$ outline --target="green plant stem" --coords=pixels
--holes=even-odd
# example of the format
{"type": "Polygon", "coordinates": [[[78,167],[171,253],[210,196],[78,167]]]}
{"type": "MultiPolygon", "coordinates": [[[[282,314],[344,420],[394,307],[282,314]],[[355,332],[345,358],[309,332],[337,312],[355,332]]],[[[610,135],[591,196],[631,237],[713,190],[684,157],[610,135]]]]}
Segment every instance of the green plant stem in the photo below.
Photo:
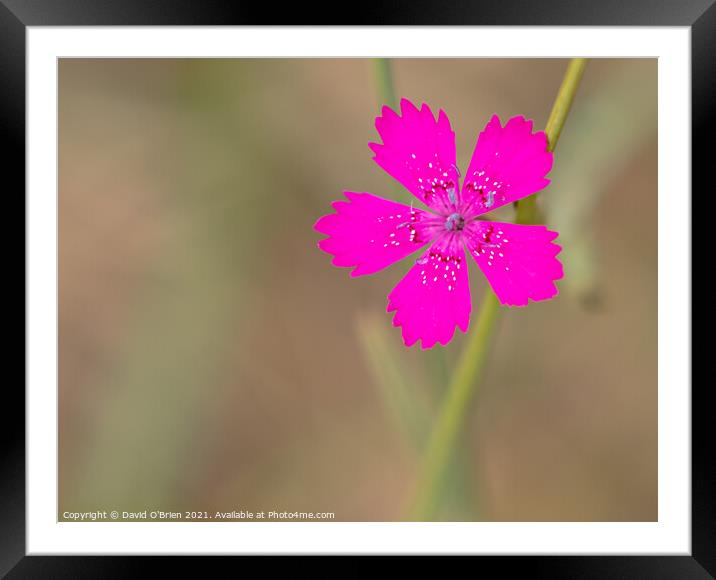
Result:
{"type": "MultiPolygon", "coordinates": [[[[488,290],[482,304],[478,318],[451,378],[445,398],[429,438],[420,471],[417,491],[412,510],[412,520],[430,520],[437,509],[437,501],[446,471],[454,454],[454,450],[481,376],[492,341],[493,332],[501,310],[498,299],[492,291],[488,290]]],[[[586,59],[571,59],[545,128],[549,151],[554,150],[569,112],[586,65],[586,59]]],[[[516,222],[521,223],[532,223],[536,215],[535,195],[518,204],[516,222]]]]}
{"type": "MultiPolygon", "coordinates": [[[[551,152],[555,149],[563,127],[572,105],[576,91],[581,81],[588,59],[580,58],[574,58],[569,63],[546,125],[545,132],[548,142],[547,149],[551,152]]],[[[517,205],[517,211],[516,222],[522,224],[531,224],[541,222],[536,202],[536,193],[520,201],[517,205]]]]}
{"type": "Polygon", "coordinates": [[[432,431],[425,454],[421,481],[415,503],[413,514],[417,520],[429,519],[435,511],[439,488],[443,482],[443,474],[450,460],[471,399],[474,393],[475,378],[482,372],[491,341],[492,331],[499,314],[499,303],[494,293],[488,292],[483,302],[477,322],[468,338],[468,342],[450,383],[446,396],[432,431]]]}
{"type": "MultiPolygon", "coordinates": [[[[386,105],[394,110],[398,110],[398,103],[394,83],[392,61],[388,58],[373,59],[373,66],[379,104],[380,106],[386,105]]],[[[413,195],[397,181],[393,181],[395,196],[396,201],[402,202],[406,204],[412,203],[414,199],[413,195]]]]}
{"type": "Polygon", "coordinates": [[[391,59],[386,58],[374,59],[375,74],[378,91],[378,95],[381,105],[387,105],[395,110],[397,104],[393,79],[391,59]]]}

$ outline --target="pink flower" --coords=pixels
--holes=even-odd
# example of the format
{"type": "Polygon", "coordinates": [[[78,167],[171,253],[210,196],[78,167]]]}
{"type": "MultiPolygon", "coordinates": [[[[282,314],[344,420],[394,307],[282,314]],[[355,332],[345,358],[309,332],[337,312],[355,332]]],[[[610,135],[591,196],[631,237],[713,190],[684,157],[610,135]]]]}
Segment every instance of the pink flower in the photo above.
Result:
{"type": "Polygon", "coordinates": [[[456,162],[455,135],[446,114],[441,110],[436,120],[426,103],[419,110],[408,100],[402,99],[401,116],[386,106],[375,124],[384,144],[370,143],[376,162],[430,209],[425,210],[387,200],[368,193],[345,192],[348,201],[335,201],[332,205],[337,212],[321,217],[314,226],[317,231],[330,236],[317,244],[322,250],[334,256],[332,264],[352,268],[351,276],[367,275],[379,271],[425,246],[430,246],[388,296],[388,312],[395,311],[393,325],[401,327],[406,347],[421,339],[423,349],[450,342],[457,325],[464,333],[468,328],[471,304],[465,249],[475,260],[503,305],[524,306],[531,299],[536,301],[550,299],[559,292],[553,282],[563,276],[562,264],[555,258],[562,248],[552,241],[559,235],[545,227],[477,220],[478,216],[541,190],[550,183],[544,176],[551,170],[553,160],[544,132],[532,133],[532,121],[520,116],[511,118],[504,127],[495,115],[480,134],[462,186],[456,162]]]}

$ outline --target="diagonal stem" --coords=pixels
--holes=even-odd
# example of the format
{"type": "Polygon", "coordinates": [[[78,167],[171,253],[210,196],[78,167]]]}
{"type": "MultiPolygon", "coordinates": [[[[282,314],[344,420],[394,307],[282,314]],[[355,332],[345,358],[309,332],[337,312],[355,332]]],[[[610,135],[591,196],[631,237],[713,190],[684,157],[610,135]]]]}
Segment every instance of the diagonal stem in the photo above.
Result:
{"type": "MultiPolygon", "coordinates": [[[[580,83],[587,63],[587,59],[581,58],[574,58],[569,63],[546,125],[545,131],[548,143],[547,147],[548,151],[554,151],[563,127],[572,105],[576,91],[580,83]]],[[[517,208],[516,222],[522,224],[538,223],[538,212],[536,202],[536,193],[519,201],[517,208]]]]}
{"type": "MultiPolygon", "coordinates": [[[[483,371],[500,311],[498,298],[488,289],[477,321],[469,337],[450,382],[445,398],[427,444],[420,472],[417,490],[411,514],[414,520],[430,520],[438,508],[437,499],[444,480],[444,476],[452,458],[470,406],[478,386],[478,379],[483,371]]],[[[569,112],[586,65],[586,59],[577,58],[570,61],[550,114],[545,131],[547,136],[549,151],[554,150],[569,112]]],[[[516,222],[521,223],[533,223],[537,214],[534,194],[518,203],[516,222]]]]}
{"type": "Polygon", "coordinates": [[[475,378],[480,375],[484,367],[491,340],[492,333],[499,313],[499,303],[493,292],[487,292],[475,327],[469,336],[468,341],[451,380],[442,406],[432,431],[424,457],[418,491],[413,509],[414,520],[430,519],[434,514],[444,473],[452,457],[459,433],[476,386],[475,378]]]}

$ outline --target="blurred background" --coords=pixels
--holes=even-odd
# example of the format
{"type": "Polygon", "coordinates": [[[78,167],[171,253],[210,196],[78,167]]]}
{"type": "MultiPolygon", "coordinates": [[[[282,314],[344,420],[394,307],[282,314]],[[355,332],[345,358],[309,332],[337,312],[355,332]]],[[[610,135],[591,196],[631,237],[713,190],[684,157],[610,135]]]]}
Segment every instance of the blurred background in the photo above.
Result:
{"type": "MultiPolygon", "coordinates": [[[[371,277],[352,279],[315,246],[320,237],[311,226],[346,189],[404,200],[409,198],[371,159],[368,142],[378,139],[373,125],[381,104],[373,61],[360,59],[210,60],[61,60],[59,64],[59,226],[60,230],[59,511],[120,510],[334,512],[336,521],[406,520],[426,435],[465,337],[459,332],[448,347],[406,349],[385,308],[387,295],[413,261],[409,259],[371,277]]],[[[592,60],[556,150],[552,181],[539,200],[549,225],[559,231],[565,272],[557,299],[504,312],[464,438],[441,498],[440,519],[510,521],[655,521],[657,516],[657,60],[592,60]]],[[[543,128],[566,67],[567,60],[408,59],[392,61],[396,95],[446,110],[456,134],[459,166],[466,169],[477,135],[494,112],[504,118],[522,113],[543,128]]],[[[485,279],[471,263],[473,322],[485,291],[485,279]]]]}

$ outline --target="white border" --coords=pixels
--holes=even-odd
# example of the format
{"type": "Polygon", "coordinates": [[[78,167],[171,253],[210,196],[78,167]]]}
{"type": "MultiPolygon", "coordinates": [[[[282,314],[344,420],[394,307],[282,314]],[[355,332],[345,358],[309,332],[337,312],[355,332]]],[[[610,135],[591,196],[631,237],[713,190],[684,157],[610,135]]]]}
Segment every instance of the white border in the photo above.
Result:
{"type": "Polygon", "coordinates": [[[28,28],[27,36],[27,216],[28,346],[27,371],[27,550],[29,554],[86,553],[346,553],[357,552],[535,554],[541,553],[690,554],[690,201],[690,142],[690,28],[550,28],[544,27],[386,28],[136,28],[28,28]],[[430,56],[659,57],[659,190],[658,423],[659,521],[655,523],[126,523],[56,523],[57,426],[56,389],[57,365],[57,213],[56,203],[57,149],[57,57],[147,57],[160,57],[430,56]]]}

